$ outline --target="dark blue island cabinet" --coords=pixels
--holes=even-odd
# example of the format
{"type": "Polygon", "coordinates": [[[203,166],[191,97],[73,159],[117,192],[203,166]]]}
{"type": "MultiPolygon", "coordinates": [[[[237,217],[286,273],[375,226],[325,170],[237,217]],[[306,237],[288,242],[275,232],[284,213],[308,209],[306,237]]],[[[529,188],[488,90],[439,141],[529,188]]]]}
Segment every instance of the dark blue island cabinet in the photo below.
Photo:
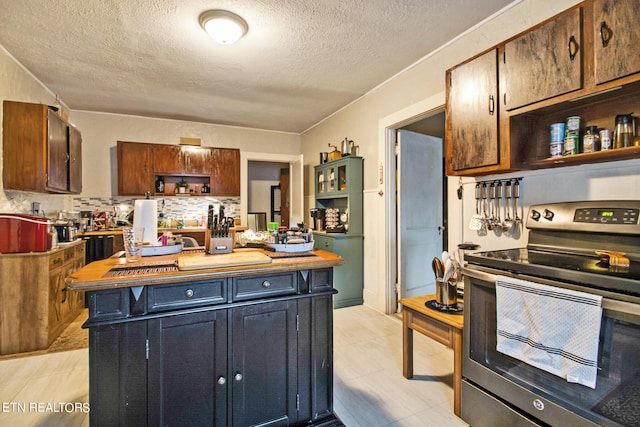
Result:
{"type": "Polygon", "coordinates": [[[113,269],[109,260],[97,261],[68,279],[70,288],[88,291],[89,317],[85,325],[89,330],[90,393],[90,426],[255,426],[340,425],[333,414],[332,322],[333,268],[342,262],[339,257],[324,251],[315,251],[316,257],[298,258],[288,263],[284,260],[261,266],[242,266],[242,270],[216,269],[178,273],[172,278],[166,274],[131,276],[119,283],[88,280],[92,275],[113,269]]]}

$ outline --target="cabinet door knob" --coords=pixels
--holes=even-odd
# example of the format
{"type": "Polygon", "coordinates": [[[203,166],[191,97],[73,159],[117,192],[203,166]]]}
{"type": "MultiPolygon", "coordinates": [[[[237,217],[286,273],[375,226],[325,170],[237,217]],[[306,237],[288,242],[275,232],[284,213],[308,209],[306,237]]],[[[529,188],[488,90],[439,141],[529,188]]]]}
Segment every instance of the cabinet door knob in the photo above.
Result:
{"type": "Polygon", "coordinates": [[[220,376],[217,381],[217,382],[219,385],[223,385],[227,382],[226,381],[225,377],[221,376],[220,376]]]}
{"type": "Polygon", "coordinates": [[[269,288],[271,285],[270,281],[266,280],[262,282],[262,287],[267,288],[269,288]]]}
{"type": "Polygon", "coordinates": [[[234,377],[235,381],[241,381],[243,378],[242,374],[240,373],[236,373],[234,377]]]}
{"type": "Polygon", "coordinates": [[[187,298],[191,298],[194,294],[193,290],[192,289],[188,289],[185,291],[185,295],[187,298]]]}
{"type": "Polygon", "coordinates": [[[568,44],[568,48],[570,59],[572,62],[574,60],[579,50],[579,46],[577,42],[577,41],[573,35],[571,35],[568,44]]]}
{"type": "Polygon", "coordinates": [[[602,43],[603,48],[608,46],[608,44],[613,34],[613,31],[607,26],[606,21],[602,21],[601,23],[600,30],[600,35],[602,43]]]}

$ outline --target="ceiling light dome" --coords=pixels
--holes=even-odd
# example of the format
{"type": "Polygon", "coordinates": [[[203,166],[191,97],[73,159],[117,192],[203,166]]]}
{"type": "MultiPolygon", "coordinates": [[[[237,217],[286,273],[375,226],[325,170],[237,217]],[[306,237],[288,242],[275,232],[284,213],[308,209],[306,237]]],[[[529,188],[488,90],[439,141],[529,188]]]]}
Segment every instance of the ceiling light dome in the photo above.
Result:
{"type": "Polygon", "coordinates": [[[222,44],[230,44],[234,43],[242,37],[248,30],[248,25],[241,17],[231,12],[223,10],[210,10],[201,14],[199,19],[200,24],[215,41],[222,44]]]}

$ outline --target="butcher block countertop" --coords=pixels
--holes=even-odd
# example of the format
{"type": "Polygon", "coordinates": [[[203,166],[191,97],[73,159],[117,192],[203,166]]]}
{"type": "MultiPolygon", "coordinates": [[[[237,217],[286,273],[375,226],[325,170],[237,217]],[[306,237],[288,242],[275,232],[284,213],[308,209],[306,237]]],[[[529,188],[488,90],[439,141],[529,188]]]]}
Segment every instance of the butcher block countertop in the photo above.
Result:
{"type": "Polygon", "coordinates": [[[91,263],[67,277],[66,282],[70,289],[78,291],[93,291],[125,287],[130,287],[182,282],[214,278],[245,276],[334,267],[342,264],[343,260],[339,255],[321,250],[312,250],[313,256],[297,256],[291,253],[275,253],[259,249],[235,249],[232,254],[212,255],[201,253],[187,253],[159,256],[143,257],[141,261],[127,263],[124,257],[109,258],[91,263]],[[127,274],[117,274],[120,272],[127,272],[127,274]]]}

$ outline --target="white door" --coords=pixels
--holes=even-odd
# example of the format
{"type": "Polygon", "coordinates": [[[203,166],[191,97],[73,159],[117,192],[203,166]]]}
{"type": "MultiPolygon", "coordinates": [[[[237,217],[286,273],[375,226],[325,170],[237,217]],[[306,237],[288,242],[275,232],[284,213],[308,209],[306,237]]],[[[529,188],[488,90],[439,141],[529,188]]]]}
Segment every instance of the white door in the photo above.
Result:
{"type": "Polygon", "coordinates": [[[443,200],[443,146],[442,139],[399,129],[397,137],[397,173],[398,263],[399,298],[404,298],[435,293],[435,276],[432,269],[432,258],[441,256],[442,250],[443,200]]]}

